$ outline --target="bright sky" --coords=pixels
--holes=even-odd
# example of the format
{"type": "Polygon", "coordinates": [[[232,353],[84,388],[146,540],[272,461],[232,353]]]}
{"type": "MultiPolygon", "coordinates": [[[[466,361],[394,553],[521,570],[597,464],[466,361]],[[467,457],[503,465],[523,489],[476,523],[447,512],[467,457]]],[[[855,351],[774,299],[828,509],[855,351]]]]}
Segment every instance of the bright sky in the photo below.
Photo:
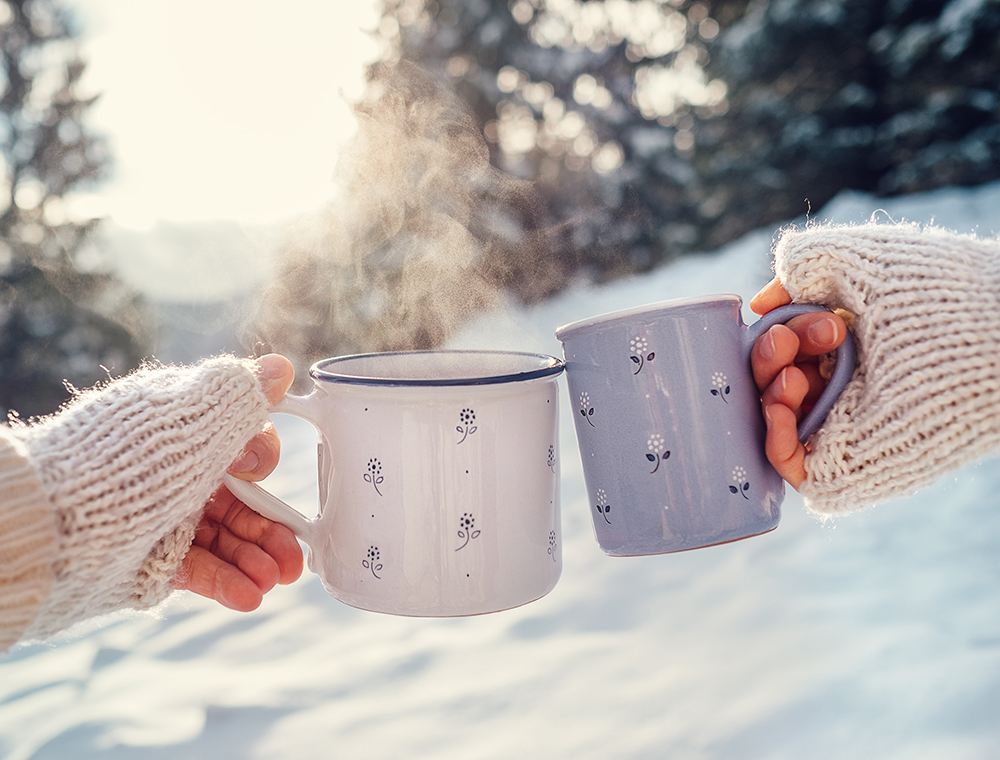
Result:
{"type": "Polygon", "coordinates": [[[376,47],[364,30],[374,29],[378,21],[373,0],[289,0],[279,3],[256,0],[172,0],[160,4],[127,0],[67,0],[83,23],[83,53],[89,63],[84,82],[88,91],[103,93],[91,111],[90,124],[111,138],[115,164],[114,177],[93,197],[81,199],[79,209],[108,215],[124,227],[147,228],[159,218],[177,222],[224,219],[249,224],[276,222],[316,208],[332,195],[337,150],[355,127],[347,101],[361,94],[363,65],[376,56],[376,47]]]}

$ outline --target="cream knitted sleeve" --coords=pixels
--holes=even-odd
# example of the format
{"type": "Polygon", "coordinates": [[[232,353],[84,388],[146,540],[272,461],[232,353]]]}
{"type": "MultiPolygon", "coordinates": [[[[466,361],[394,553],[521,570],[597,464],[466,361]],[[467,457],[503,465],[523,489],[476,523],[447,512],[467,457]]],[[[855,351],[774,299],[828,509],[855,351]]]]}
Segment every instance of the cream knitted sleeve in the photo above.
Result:
{"type": "Polygon", "coordinates": [[[23,446],[6,428],[0,427],[0,559],[0,653],[13,644],[32,621],[53,584],[54,577],[51,565],[58,546],[55,520],[34,470],[27,459],[27,453],[23,446]]]}
{"type": "Polygon", "coordinates": [[[853,313],[859,368],[818,433],[811,438],[806,464],[807,478],[800,488],[810,508],[825,513],[849,511],[910,493],[962,465],[996,452],[1000,443],[1000,240],[954,234],[940,229],[907,224],[870,224],[855,226],[817,226],[784,234],[775,247],[775,272],[794,300],[819,303],[853,313]]]}
{"type": "Polygon", "coordinates": [[[193,367],[148,366],[98,388],[80,393],[59,413],[27,426],[13,426],[6,433],[20,442],[54,516],[56,543],[51,559],[52,583],[21,639],[43,638],[89,617],[124,608],[150,608],[166,598],[190,544],[204,504],[221,483],[224,472],[267,421],[268,404],[250,363],[222,356],[193,367]]]}

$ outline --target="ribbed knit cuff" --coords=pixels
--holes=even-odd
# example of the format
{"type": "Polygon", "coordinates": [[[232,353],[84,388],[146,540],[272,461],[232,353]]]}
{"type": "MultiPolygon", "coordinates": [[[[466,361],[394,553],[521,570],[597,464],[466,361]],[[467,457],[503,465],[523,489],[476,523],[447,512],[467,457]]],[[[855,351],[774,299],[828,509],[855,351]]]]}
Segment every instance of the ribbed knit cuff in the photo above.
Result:
{"type": "Polygon", "coordinates": [[[34,469],[27,459],[23,445],[9,435],[7,429],[0,427],[0,472],[3,476],[0,491],[0,651],[4,651],[18,640],[22,633],[34,619],[54,580],[52,565],[58,547],[55,516],[44,494],[34,469]]]}

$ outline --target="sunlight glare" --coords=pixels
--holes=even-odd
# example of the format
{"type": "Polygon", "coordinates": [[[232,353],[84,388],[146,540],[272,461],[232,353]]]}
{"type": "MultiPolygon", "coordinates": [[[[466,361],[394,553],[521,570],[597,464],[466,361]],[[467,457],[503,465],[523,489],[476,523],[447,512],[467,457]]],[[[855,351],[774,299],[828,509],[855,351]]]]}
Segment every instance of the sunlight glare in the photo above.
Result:
{"type": "Polygon", "coordinates": [[[279,5],[262,1],[218,0],[211,3],[183,0],[162,4],[132,3],[127,0],[76,0],[83,28],[82,52],[89,64],[83,80],[84,92],[101,93],[89,120],[96,130],[109,136],[114,165],[112,180],[75,199],[94,208],[101,206],[121,225],[146,228],[159,218],[177,221],[227,219],[249,223],[270,223],[312,210],[331,197],[338,147],[352,134],[355,123],[348,103],[362,93],[364,65],[377,56],[377,44],[362,30],[375,28],[379,21],[374,2],[330,3],[319,0],[297,0],[279,5]]]}

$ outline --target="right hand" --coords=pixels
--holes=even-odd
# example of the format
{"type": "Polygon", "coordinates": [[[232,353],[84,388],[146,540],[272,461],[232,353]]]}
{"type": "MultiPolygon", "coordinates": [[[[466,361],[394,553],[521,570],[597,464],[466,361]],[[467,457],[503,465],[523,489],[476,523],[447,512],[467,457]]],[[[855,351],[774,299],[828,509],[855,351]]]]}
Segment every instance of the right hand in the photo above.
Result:
{"type": "MultiPolygon", "coordinates": [[[[819,374],[818,358],[838,348],[848,333],[846,325],[840,316],[827,312],[816,312],[793,318],[788,323],[773,326],[757,340],[751,354],[751,362],[767,426],[765,449],[768,459],[782,478],[797,489],[806,478],[805,461],[807,450],[798,440],[797,422],[812,406],[826,387],[826,380],[819,374]]],[[[778,280],[774,279],[751,300],[750,307],[755,313],[763,315],[780,306],[790,303],[792,299],[778,280]]]]}

